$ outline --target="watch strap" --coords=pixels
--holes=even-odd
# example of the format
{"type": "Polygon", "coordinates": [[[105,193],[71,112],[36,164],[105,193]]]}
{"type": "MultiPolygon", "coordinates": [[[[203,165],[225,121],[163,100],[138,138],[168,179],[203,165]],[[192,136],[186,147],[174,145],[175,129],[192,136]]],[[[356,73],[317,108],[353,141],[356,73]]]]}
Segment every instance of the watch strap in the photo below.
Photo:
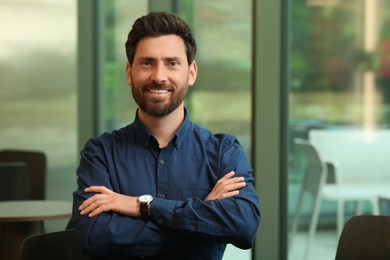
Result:
{"type": "Polygon", "coordinates": [[[144,219],[148,219],[149,217],[149,213],[148,204],[150,203],[140,202],[140,209],[141,217],[144,219]]]}

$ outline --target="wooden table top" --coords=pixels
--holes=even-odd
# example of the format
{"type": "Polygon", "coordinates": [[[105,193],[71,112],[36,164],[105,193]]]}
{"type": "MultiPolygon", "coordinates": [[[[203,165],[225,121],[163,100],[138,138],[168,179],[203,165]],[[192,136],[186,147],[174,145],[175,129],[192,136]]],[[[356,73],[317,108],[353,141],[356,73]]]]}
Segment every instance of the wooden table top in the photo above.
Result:
{"type": "Polygon", "coordinates": [[[41,221],[55,219],[66,218],[70,218],[72,213],[72,201],[42,200],[17,200],[13,201],[0,201],[0,222],[26,222],[41,221]]]}

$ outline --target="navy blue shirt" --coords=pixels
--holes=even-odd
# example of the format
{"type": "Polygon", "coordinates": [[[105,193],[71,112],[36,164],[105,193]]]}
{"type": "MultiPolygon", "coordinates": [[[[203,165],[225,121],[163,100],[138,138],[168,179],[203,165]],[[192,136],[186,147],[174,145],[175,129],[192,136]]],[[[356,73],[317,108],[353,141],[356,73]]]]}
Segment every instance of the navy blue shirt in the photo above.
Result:
{"type": "Polygon", "coordinates": [[[157,141],[136,117],[133,123],[110,133],[105,133],[88,141],[81,153],[81,158],[77,173],[78,190],[74,192],[74,202],[73,219],[84,251],[91,255],[108,257],[102,259],[133,259],[154,256],[150,259],[222,259],[227,242],[243,249],[249,249],[252,245],[260,220],[260,213],[258,197],[253,185],[252,170],[241,145],[233,136],[225,134],[214,135],[207,130],[191,123],[187,114],[178,132],[167,146],[161,150],[157,141]],[[92,195],[83,191],[87,186],[105,186],[115,192],[132,196],[151,194],[154,198],[151,205],[151,214],[149,219],[134,218],[112,212],[105,212],[93,218],[80,215],[78,209],[81,203],[92,195]],[[235,196],[218,200],[204,201],[218,180],[230,171],[236,171],[235,176],[243,176],[247,185],[235,196]]]}

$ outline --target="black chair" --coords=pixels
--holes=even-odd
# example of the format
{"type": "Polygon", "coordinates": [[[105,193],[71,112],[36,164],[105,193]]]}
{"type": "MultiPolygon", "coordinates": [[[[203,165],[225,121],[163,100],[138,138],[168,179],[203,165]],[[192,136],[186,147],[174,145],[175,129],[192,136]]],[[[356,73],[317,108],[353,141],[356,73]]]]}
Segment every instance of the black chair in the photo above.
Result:
{"type": "Polygon", "coordinates": [[[30,176],[30,185],[31,199],[37,200],[41,200],[45,199],[45,192],[46,184],[45,186],[46,178],[46,167],[47,161],[45,153],[38,151],[19,150],[13,149],[5,149],[0,151],[0,162],[24,162],[28,168],[30,176]]]}
{"type": "Polygon", "coordinates": [[[0,201],[13,200],[26,200],[31,199],[29,181],[29,172],[27,167],[25,163],[21,162],[10,162],[8,163],[0,163],[0,201]]]}
{"type": "MultiPolygon", "coordinates": [[[[39,200],[44,199],[45,195],[46,158],[45,154],[41,152],[9,150],[0,150],[0,164],[5,166],[0,168],[0,200],[39,200]]],[[[44,233],[44,222],[42,221],[36,224],[38,230],[44,233]]]]}
{"type": "Polygon", "coordinates": [[[342,231],[339,241],[336,254],[336,260],[359,260],[376,259],[374,260],[390,259],[390,216],[361,215],[359,216],[355,216],[347,221],[342,231]]]}
{"type": "Polygon", "coordinates": [[[81,252],[79,243],[78,239],[76,235],[75,229],[69,229],[67,230],[37,235],[26,238],[23,243],[21,253],[21,260],[65,260],[84,260],[89,259],[89,256],[81,252]]]}

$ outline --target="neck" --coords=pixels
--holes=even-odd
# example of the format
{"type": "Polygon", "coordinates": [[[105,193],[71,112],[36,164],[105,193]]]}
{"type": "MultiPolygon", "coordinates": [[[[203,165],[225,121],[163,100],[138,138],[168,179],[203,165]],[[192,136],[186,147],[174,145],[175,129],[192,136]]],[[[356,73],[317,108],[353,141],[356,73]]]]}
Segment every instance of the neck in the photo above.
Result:
{"type": "Polygon", "coordinates": [[[180,127],[184,119],[184,106],[182,105],[178,107],[178,108],[168,115],[163,117],[155,117],[150,115],[146,113],[142,110],[138,108],[138,116],[141,122],[148,128],[159,143],[160,148],[166,147],[177,131],[180,127]]]}

